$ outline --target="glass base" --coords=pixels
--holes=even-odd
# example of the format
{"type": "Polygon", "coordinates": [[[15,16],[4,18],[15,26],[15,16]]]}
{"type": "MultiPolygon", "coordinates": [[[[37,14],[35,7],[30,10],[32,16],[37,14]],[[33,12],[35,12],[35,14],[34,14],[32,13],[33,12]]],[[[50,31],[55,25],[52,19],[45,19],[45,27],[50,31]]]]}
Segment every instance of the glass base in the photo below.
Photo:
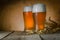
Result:
{"type": "Polygon", "coordinates": [[[44,34],[44,30],[40,30],[35,33],[39,34],[44,34]]]}
{"type": "Polygon", "coordinates": [[[32,30],[25,30],[25,34],[34,34],[34,31],[32,30]]]}

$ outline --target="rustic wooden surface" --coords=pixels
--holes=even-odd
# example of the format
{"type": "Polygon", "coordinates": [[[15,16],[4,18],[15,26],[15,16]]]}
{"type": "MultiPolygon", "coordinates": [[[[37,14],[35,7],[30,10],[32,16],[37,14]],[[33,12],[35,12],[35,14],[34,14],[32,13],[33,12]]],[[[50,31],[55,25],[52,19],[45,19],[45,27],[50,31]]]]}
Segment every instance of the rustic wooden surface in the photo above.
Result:
{"type": "Polygon", "coordinates": [[[5,38],[1,39],[4,40],[41,40],[38,34],[35,34],[27,35],[23,33],[19,32],[15,32],[5,38]]]}
{"type": "MultiPolygon", "coordinates": [[[[18,32],[14,32],[4,38],[2,39],[0,39],[1,40],[60,40],[60,32],[59,34],[55,33],[57,34],[46,34],[40,35],[36,34],[26,35],[24,33],[18,32]]],[[[8,33],[7,31],[5,34],[8,33]]],[[[3,31],[3,33],[4,33],[4,32],[3,31]]]]}
{"type": "Polygon", "coordinates": [[[7,35],[11,33],[12,32],[8,32],[0,31],[0,39],[1,39],[7,35]]]}

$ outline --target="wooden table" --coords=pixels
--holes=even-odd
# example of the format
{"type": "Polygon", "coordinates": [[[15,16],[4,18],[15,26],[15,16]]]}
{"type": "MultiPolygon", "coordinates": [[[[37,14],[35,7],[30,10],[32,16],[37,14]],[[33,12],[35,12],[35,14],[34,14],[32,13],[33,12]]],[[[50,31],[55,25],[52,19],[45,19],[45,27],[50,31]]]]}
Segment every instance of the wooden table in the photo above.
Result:
{"type": "Polygon", "coordinates": [[[19,32],[15,32],[2,39],[3,40],[41,40],[41,39],[38,34],[33,34],[27,35],[23,33],[19,32]]]}
{"type": "Polygon", "coordinates": [[[60,40],[60,34],[43,34],[41,35],[37,34],[25,35],[24,33],[20,32],[12,32],[11,34],[6,37],[0,40],[60,40]]]}

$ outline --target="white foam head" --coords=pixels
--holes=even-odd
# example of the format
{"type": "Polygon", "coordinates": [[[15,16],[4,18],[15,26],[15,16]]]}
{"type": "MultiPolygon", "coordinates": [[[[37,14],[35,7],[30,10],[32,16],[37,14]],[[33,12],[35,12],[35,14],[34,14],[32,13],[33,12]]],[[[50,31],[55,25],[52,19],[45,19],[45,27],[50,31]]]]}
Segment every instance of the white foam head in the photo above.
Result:
{"type": "Polygon", "coordinates": [[[34,4],[33,7],[32,11],[33,13],[38,12],[46,12],[46,8],[44,4],[43,4],[37,3],[39,4],[34,4]]]}
{"type": "Polygon", "coordinates": [[[32,11],[32,7],[30,6],[25,6],[24,8],[24,12],[27,12],[32,11]]]}

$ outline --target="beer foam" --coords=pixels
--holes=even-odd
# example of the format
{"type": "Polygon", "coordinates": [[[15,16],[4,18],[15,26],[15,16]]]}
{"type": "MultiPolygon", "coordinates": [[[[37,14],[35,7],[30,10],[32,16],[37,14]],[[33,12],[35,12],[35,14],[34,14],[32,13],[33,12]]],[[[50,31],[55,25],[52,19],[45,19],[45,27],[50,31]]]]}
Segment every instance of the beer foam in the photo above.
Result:
{"type": "Polygon", "coordinates": [[[24,8],[24,12],[32,11],[32,7],[30,6],[25,6],[24,8]]]}
{"type": "Polygon", "coordinates": [[[32,11],[33,13],[38,12],[46,12],[46,8],[44,4],[43,4],[37,3],[39,4],[34,4],[33,7],[32,11]]]}

